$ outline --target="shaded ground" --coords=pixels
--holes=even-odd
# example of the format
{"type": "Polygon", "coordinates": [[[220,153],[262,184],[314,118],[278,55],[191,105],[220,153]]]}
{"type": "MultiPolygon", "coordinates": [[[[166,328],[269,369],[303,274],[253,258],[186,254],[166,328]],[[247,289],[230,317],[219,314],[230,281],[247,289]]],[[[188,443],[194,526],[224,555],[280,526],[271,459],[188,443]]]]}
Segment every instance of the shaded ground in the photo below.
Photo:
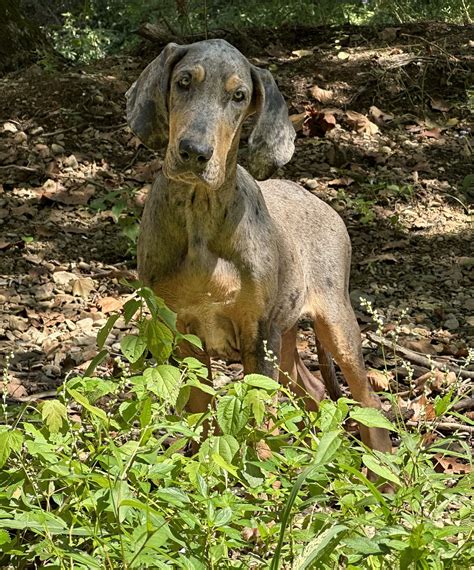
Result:
{"type": "MultiPolygon", "coordinates": [[[[376,30],[343,28],[322,33],[298,30],[282,34],[277,45],[271,37],[262,49],[252,45],[253,63],[271,68],[283,90],[299,133],[294,160],[278,175],[296,180],[336,208],[345,219],[353,240],[352,296],[364,331],[374,327],[366,309],[358,301],[363,295],[385,319],[384,333],[399,327],[398,343],[418,352],[460,363],[467,356],[474,337],[474,255],[468,209],[473,193],[472,144],[468,85],[472,78],[474,36],[472,28],[430,24],[376,30]],[[324,136],[304,136],[314,129],[324,136]],[[302,129],[303,113],[311,115],[302,129]]],[[[119,309],[130,293],[118,281],[134,269],[132,238],[144,196],[160,165],[160,159],[139,145],[124,122],[124,93],[155,52],[138,57],[114,57],[85,68],[46,69],[36,66],[0,79],[0,187],[1,253],[0,302],[4,311],[0,323],[1,359],[8,374],[7,391],[14,398],[55,388],[73,370],[84,370],[96,352],[95,336],[110,312],[119,309]]],[[[380,372],[388,363],[392,383],[408,375],[395,358],[381,359],[378,346],[365,341],[367,364],[380,372]]],[[[304,329],[300,345],[309,366],[315,370],[317,362],[312,339],[304,329]]],[[[443,391],[454,379],[445,375],[429,388],[435,392],[443,391]]],[[[125,327],[119,320],[112,340],[115,350],[125,327]]],[[[426,369],[415,365],[414,378],[422,376],[426,369]]],[[[406,392],[406,384],[391,386],[397,391],[406,392]]],[[[238,374],[238,367],[223,368],[227,373],[238,374]]],[[[464,380],[460,389],[468,393],[470,384],[464,380]]]]}

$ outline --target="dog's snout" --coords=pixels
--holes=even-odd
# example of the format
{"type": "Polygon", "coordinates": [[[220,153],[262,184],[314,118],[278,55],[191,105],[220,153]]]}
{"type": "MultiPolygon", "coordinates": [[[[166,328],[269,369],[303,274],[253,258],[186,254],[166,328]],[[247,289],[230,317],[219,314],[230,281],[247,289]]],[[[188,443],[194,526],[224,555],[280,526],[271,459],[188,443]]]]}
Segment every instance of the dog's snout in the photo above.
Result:
{"type": "Polygon", "coordinates": [[[198,163],[203,164],[207,163],[211,158],[214,151],[213,147],[204,143],[193,141],[189,139],[182,139],[179,145],[179,154],[183,161],[194,161],[198,163]]]}

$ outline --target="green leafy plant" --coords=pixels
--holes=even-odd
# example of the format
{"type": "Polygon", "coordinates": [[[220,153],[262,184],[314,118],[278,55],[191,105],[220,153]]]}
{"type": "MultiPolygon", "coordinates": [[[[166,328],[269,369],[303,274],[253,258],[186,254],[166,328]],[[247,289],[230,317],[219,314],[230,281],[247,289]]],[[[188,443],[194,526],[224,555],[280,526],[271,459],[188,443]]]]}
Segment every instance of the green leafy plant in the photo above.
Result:
{"type": "MultiPolygon", "coordinates": [[[[124,305],[122,313],[112,315],[97,337],[99,352],[84,375],[65,380],[55,399],[13,408],[4,395],[0,436],[0,566],[7,568],[174,568],[193,569],[224,568],[388,568],[467,568],[474,562],[472,507],[473,486],[468,476],[437,473],[433,457],[446,451],[447,443],[426,445],[421,435],[389,423],[378,411],[360,408],[347,398],[322,402],[318,412],[307,411],[301,401],[272,379],[254,373],[216,388],[207,381],[208,369],[195,357],[179,358],[179,344],[186,341],[199,350],[200,339],[176,331],[176,316],[149,289],[136,285],[135,295],[124,305]],[[390,427],[401,441],[396,454],[388,456],[365,449],[359,441],[345,432],[343,423],[356,420],[366,426],[390,427]],[[203,413],[189,413],[184,409],[191,390],[202,390],[212,398],[212,406],[203,413]],[[110,354],[108,336],[120,319],[134,327],[120,340],[121,355],[110,354]],[[385,494],[363,474],[364,466],[395,487],[394,495],[385,494]]],[[[437,405],[439,414],[449,412],[452,394],[437,405]]],[[[455,455],[467,462],[470,450],[458,445],[455,455]]]]}

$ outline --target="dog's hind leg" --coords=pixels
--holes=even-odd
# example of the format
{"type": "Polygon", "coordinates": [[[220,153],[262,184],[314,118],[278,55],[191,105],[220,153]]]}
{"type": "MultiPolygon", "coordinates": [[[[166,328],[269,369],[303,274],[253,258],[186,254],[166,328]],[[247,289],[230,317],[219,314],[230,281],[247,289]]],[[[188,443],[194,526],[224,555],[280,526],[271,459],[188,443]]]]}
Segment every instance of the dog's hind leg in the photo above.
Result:
{"type": "MultiPolygon", "coordinates": [[[[347,296],[336,301],[332,299],[331,303],[317,306],[315,312],[315,331],[318,339],[325,351],[331,353],[339,366],[350,388],[353,398],[366,407],[381,408],[381,402],[369,386],[363,359],[359,327],[349,300],[347,296]]],[[[388,431],[381,428],[370,428],[360,425],[360,431],[362,440],[364,444],[373,449],[385,452],[391,452],[391,443],[388,431]]]]}
{"type": "Polygon", "coordinates": [[[321,343],[316,335],[316,328],[315,330],[315,338],[317,350],[319,367],[324,383],[326,389],[331,399],[334,401],[342,397],[342,391],[336,376],[332,355],[327,351],[321,343]]]}
{"type": "Polygon", "coordinates": [[[309,371],[298,352],[296,343],[297,337],[297,324],[293,328],[283,335],[280,362],[280,371],[279,379],[281,383],[285,385],[291,382],[291,389],[297,396],[304,397],[308,408],[313,410],[317,408],[317,404],[325,397],[325,391],[322,382],[309,371]]]}

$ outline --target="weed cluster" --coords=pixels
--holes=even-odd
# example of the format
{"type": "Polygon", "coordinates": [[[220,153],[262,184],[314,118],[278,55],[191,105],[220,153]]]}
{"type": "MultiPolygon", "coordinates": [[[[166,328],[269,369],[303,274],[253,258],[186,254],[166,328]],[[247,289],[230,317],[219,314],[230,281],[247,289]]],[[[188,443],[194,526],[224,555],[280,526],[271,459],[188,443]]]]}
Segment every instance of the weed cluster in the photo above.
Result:
{"type": "MultiPolygon", "coordinates": [[[[474,564],[472,482],[468,476],[440,473],[435,468],[434,455],[445,453],[448,442],[427,444],[420,433],[408,433],[401,424],[392,426],[378,411],[360,408],[347,398],[323,402],[318,412],[308,412],[292,393],[269,378],[253,374],[217,389],[207,381],[207,369],[196,358],[177,359],[177,344],[184,341],[200,347],[198,338],[177,333],[175,315],[148,289],[138,286],[135,297],[126,302],[121,317],[136,324],[135,333],[125,336],[121,343],[122,356],[102,374],[95,373],[100,363],[111,362],[106,339],[120,315],[113,315],[98,335],[99,353],[84,375],[66,379],[55,399],[13,408],[4,395],[0,438],[0,566],[7,569],[28,567],[89,569],[120,568],[180,568],[190,570],[220,568],[322,568],[373,569],[393,567],[430,569],[467,568],[474,564]],[[354,420],[368,426],[387,427],[397,433],[398,451],[389,457],[365,448],[342,427],[354,420]],[[203,390],[212,395],[213,407],[203,414],[187,413],[184,406],[192,389],[203,390]],[[362,474],[364,466],[395,486],[394,495],[385,495],[362,474]],[[199,442],[199,451],[193,455],[189,448],[199,442]],[[270,422],[276,429],[269,433],[265,426],[270,422]],[[278,406],[268,406],[279,394],[278,406]]],[[[458,443],[454,456],[469,462],[470,450],[458,443]]],[[[452,403],[450,399],[440,412],[446,413],[452,403]]]]}

